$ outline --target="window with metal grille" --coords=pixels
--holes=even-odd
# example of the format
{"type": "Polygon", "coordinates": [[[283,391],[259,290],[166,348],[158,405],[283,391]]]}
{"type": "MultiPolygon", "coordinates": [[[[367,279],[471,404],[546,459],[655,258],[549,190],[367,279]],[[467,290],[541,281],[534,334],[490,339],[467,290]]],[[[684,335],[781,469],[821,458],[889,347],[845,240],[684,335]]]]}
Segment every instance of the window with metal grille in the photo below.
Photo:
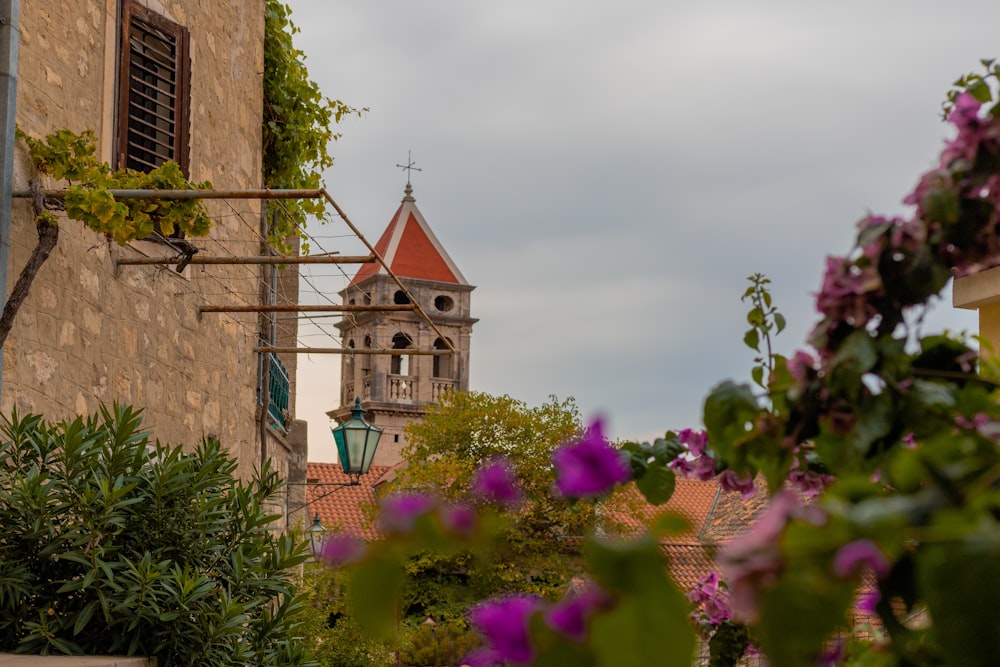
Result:
{"type": "Polygon", "coordinates": [[[186,175],[188,170],[188,118],[190,65],[188,31],[183,27],[139,5],[133,0],[123,2],[121,60],[119,73],[118,166],[147,172],[170,160],[176,161],[186,175]]]}

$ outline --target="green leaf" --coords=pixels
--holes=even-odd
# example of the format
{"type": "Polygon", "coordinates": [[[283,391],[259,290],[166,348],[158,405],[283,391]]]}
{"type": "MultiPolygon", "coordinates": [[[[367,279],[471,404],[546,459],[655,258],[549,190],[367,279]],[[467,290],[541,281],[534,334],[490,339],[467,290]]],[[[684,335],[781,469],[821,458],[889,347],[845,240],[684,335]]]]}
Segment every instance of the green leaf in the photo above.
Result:
{"type": "Polygon", "coordinates": [[[724,459],[733,464],[745,458],[745,453],[737,451],[751,432],[760,411],[749,385],[725,381],[716,386],[705,399],[704,408],[704,421],[712,448],[724,459]]]}
{"type": "Polygon", "coordinates": [[[759,334],[757,328],[751,328],[745,333],[743,341],[747,347],[759,352],[759,334]]]}
{"type": "Polygon", "coordinates": [[[776,326],[776,333],[781,333],[785,329],[786,325],[786,320],[784,316],[777,312],[775,312],[773,316],[774,321],[776,326]]]}
{"type": "Polygon", "coordinates": [[[649,527],[648,531],[650,536],[654,538],[681,535],[691,530],[691,524],[689,520],[682,515],[670,512],[658,516],[649,527]]]}
{"type": "Polygon", "coordinates": [[[621,594],[614,609],[594,617],[590,637],[597,664],[606,667],[647,667],[654,665],[665,667],[691,667],[695,635],[688,619],[690,604],[669,580],[658,545],[650,539],[625,544],[611,545],[591,539],[585,544],[584,551],[589,570],[598,582],[611,592],[621,594]]]}
{"type": "Polygon", "coordinates": [[[823,651],[824,643],[835,630],[846,627],[846,613],[853,599],[855,584],[853,580],[839,580],[833,577],[831,572],[822,568],[822,563],[804,562],[787,569],[774,586],[764,591],[761,601],[761,617],[757,628],[763,649],[773,667],[798,667],[816,664],[816,658],[823,651]]]}
{"type": "Polygon", "coordinates": [[[971,84],[970,84],[967,90],[975,99],[982,103],[987,103],[992,101],[992,93],[989,86],[982,78],[979,78],[971,84]]]}
{"type": "Polygon", "coordinates": [[[993,522],[989,535],[970,536],[961,542],[925,545],[917,553],[918,580],[933,622],[932,635],[949,657],[949,664],[965,667],[985,667],[995,665],[1000,654],[1000,615],[996,614],[995,602],[1000,599],[1000,579],[997,568],[1000,561],[1000,537],[993,522]]]}
{"type": "Polygon", "coordinates": [[[382,553],[352,568],[350,573],[349,586],[354,617],[363,628],[374,637],[387,639],[395,636],[398,611],[398,599],[401,593],[404,576],[404,572],[399,561],[382,553]]]}
{"type": "Polygon", "coordinates": [[[664,463],[656,462],[648,466],[644,475],[635,482],[636,486],[650,504],[660,505],[670,500],[675,488],[675,474],[664,463]]]}

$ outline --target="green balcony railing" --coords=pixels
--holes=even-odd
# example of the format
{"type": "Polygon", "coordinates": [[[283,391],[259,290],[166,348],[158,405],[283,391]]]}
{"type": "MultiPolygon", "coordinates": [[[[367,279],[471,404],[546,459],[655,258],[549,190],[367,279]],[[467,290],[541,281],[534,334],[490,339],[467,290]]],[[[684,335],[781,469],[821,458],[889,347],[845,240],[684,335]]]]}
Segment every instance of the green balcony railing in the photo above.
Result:
{"type": "Polygon", "coordinates": [[[278,427],[283,431],[287,431],[287,420],[289,401],[289,379],[287,370],[274,353],[268,355],[270,359],[268,388],[269,396],[268,413],[278,427]]]}

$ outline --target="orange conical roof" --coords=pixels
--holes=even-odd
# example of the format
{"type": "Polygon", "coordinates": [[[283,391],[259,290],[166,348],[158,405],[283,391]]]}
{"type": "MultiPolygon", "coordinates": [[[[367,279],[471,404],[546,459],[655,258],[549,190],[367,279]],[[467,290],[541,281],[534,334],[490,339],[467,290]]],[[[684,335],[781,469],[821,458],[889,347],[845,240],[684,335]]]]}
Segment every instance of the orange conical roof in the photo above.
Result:
{"type": "MultiPolygon", "coordinates": [[[[465,285],[469,284],[430,228],[415,204],[411,185],[407,183],[404,197],[394,216],[376,244],[375,249],[397,277],[419,279],[465,285]]],[[[353,279],[351,284],[357,284],[372,276],[387,273],[380,263],[364,264],[353,279]]]]}

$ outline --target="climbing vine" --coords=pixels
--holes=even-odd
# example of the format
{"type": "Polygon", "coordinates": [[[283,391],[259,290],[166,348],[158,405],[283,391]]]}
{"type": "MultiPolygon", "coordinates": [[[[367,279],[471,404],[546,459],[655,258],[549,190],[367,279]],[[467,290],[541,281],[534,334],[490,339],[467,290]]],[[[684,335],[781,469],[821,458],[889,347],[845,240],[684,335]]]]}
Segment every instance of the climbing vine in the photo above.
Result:
{"type": "MultiPolygon", "coordinates": [[[[267,0],[265,11],[264,78],[264,103],[262,125],[263,147],[262,175],[265,186],[275,188],[320,188],[320,173],[334,163],[328,146],[342,135],[331,130],[331,126],[351,114],[359,115],[368,109],[355,109],[340,101],[327,98],[309,76],[302,51],[295,47],[292,36],[300,31],[291,20],[290,8],[279,0],[267,0]]],[[[308,214],[322,218],[325,214],[325,201],[321,199],[284,200],[280,205],[285,215],[272,217],[268,241],[280,252],[289,251],[288,237],[302,236],[302,227],[308,214]]]]}
{"type": "MultiPolygon", "coordinates": [[[[81,222],[91,229],[121,244],[147,237],[156,232],[168,236],[179,230],[188,236],[205,236],[210,229],[211,221],[201,200],[132,199],[116,200],[110,191],[116,189],[147,189],[170,190],[205,189],[212,187],[210,181],[192,182],[186,179],[175,162],[167,162],[148,173],[127,169],[112,170],[108,164],[96,159],[96,139],[92,131],[87,130],[79,134],[63,129],[50,134],[41,140],[31,137],[18,129],[18,135],[27,145],[36,170],[69,183],[64,200],[67,217],[81,222]]],[[[50,223],[55,220],[48,211],[35,212],[47,217],[50,223]]]]}

